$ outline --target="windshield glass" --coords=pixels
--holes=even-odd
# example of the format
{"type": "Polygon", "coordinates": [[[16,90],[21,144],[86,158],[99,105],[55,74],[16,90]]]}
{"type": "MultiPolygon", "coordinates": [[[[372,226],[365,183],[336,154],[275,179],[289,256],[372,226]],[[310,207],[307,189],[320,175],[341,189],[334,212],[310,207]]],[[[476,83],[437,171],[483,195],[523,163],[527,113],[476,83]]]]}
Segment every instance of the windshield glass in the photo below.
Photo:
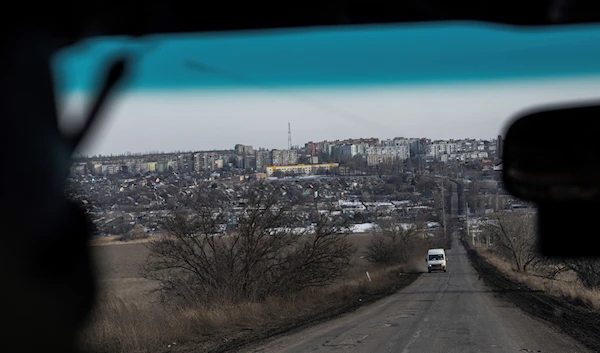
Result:
{"type": "Polygon", "coordinates": [[[435,254],[433,255],[429,255],[429,259],[430,261],[434,261],[443,260],[444,258],[445,257],[441,254],[435,254]]]}
{"type": "MultiPolygon", "coordinates": [[[[535,208],[505,192],[501,179],[503,130],[516,113],[538,105],[596,98],[600,89],[600,26],[525,29],[460,22],[367,26],[167,36],[96,38],[58,52],[54,61],[62,131],[77,131],[96,93],[108,60],[124,53],[131,59],[127,79],[120,87],[119,95],[104,107],[102,120],[74,157],[67,188],[69,197],[85,208],[94,225],[93,249],[97,259],[99,287],[98,305],[81,337],[85,351],[228,351],[252,342],[271,352],[324,351],[349,348],[363,352],[396,351],[510,351],[517,347],[539,351],[580,351],[582,344],[596,352],[600,328],[599,312],[600,268],[597,261],[573,263],[543,259],[535,253],[535,208]],[[449,263],[428,265],[421,257],[430,249],[447,249],[449,263]],[[511,293],[507,300],[530,311],[518,315],[491,293],[511,293]],[[326,318],[333,320],[314,331],[288,331],[326,318]],[[348,313],[341,322],[331,313],[348,313]],[[570,312],[572,320],[553,313],[570,312]],[[554,303],[553,310],[536,303],[554,303]],[[532,289],[515,291],[517,285],[532,289]]],[[[443,254],[428,256],[428,260],[444,260],[443,254]]]]}

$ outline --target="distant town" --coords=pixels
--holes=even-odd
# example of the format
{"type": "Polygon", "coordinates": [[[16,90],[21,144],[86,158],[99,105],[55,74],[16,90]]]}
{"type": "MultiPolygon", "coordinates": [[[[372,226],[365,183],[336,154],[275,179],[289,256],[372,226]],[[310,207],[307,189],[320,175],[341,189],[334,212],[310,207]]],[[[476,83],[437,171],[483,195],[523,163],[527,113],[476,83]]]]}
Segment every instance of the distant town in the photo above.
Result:
{"type": "Polygon", "coordinates": [[[168,153],[132,154],[86,157],[77,157],[72,167],[72,175],[133,175],[165,171],[202,174],[214,179],[234,174],[248,176],[251,172],[255,178],[282,176],[326,174],[349,175],[367,175],[376,170],[400,164],[417,164],[423,170],[438,162],[473,166],[465,169],[492,170],[500,161],[501,137],[497,139],[489,140],[464,139],[460,140],[432,140],[424,138],[398,138],[383,140],[376,138],[365,138],[305,143],[303,147],[291,146],[286,149],[265,149],[237,143],[231,150],[220,150],[168,153]]]}
{"type": "Polygon", "coordinates": [[[161,232],[161,219],[173,210],[186,207],[186,199],[203,187],[222,188],[234,195],[256,180],[281,183],[281,191],[291,196],[324,202],[351,216],[358,229],[364,229],[374,218],[392,214],[408,223],[418,221],[426,222],[434,233],[441,230],[447,213],[448,219],[467,214],[482,214],[501,208],[518,207],[516,200],[502,190],[500,181],[502,138],[492,139],[431,140],[426,138],[395,138],[391,139],[365,138],[316,142],[310,141],[301,146],[289,145],[288,149],[265,149],[237,143],[231,150],[195,151],[168,153],[131,154],[74,158],[67,190],[70,198],[80,203],[91,214],[99,235],[116,235],[128,233],[138,223],[150,234],[161,232]]]}

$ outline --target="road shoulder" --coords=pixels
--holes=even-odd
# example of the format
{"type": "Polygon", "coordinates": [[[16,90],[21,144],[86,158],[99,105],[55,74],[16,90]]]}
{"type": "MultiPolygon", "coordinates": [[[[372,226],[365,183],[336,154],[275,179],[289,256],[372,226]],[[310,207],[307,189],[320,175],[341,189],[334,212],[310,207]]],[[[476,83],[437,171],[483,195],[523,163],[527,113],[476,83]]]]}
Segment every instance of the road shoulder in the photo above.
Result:
{"type": "Polygon", "coordinates": [[[553,296],[546,293],[529,288],[523,284],[513,281],[479,255],[467,243],[463,241],[469,260],[484,282],[494,293],[494,295],[507,300],[529,315],[547,322],[593,351],[600,351],[600,313],[570,303],[565,299],[553,296]]]}
{"type": "Polygon", "coordinates": [[[226,341],[210,347],[203,347],[203,351],[218,352],[225,352],[242,349],[248,349],[294,333],[338,318],[374,303],[397,292],[413,283],[422,273],[399,273],[399,278],[393,285],[376,291],[366,292],[361,295],[360,301],[342,303],[334,307],[328,307],[303,317],[296,317],[292,320],[288,322],[278,322],[271,327],[262,329],[257,332],[242,333],[226,341]]]}

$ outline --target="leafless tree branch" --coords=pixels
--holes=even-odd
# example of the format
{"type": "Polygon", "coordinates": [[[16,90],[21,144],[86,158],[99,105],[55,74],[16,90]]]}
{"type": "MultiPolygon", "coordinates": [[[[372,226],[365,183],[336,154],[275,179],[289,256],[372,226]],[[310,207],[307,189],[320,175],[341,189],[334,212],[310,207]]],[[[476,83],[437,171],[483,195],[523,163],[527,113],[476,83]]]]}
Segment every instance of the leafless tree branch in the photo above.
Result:
{"type": "Polygon", "coordinates": [[[267,183],[259,182],[250,187],[241,197],[246,201],[243,208],[235,208],[228,198],[218,192],[198,193],[191,209],[187,214],[177,213],[164,223],[169,235],[149,243],[150,256],[144,270],[145,277],[158,280],[164,301],[178,299],[209,304],[218,301],[261,300],[270,295],[284,295],[306,288],[324,286],[343,275],[348,268],[351,256],[357,250],[346,238],[349,228],[345,217],[332,216],[331,212],[317,213],[313,230],[298,228],[303,221],[298,215],[303,213],[298,203],[285,198],[277,188],[267,183]],[[230,223],[231,229],[223,234],[224,225],[230,223]]]}

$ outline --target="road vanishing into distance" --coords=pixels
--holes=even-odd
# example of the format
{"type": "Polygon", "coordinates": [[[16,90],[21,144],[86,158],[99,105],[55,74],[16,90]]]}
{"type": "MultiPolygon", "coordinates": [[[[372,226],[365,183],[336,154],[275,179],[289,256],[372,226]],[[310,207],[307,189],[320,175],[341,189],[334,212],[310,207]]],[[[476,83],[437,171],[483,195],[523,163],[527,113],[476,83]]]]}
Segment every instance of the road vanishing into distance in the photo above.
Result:
{"type": "Polygon", "coordinates": [[[464,248],[454,237],[452,247],[448,252],[448,273],[424,273],[412,284],[400,291],[379,301],[333,320],[284,336],[277,337],[257,347],[247,348],[243,352],[285,353],[300,352],[361,352],[368,353],[391,352],[405,353],[466,352],[591,352],[582,345],[542,321],[532,318],[510,303],[495,297],[493,292],[487,288],[469,261],[464,248]]]}

